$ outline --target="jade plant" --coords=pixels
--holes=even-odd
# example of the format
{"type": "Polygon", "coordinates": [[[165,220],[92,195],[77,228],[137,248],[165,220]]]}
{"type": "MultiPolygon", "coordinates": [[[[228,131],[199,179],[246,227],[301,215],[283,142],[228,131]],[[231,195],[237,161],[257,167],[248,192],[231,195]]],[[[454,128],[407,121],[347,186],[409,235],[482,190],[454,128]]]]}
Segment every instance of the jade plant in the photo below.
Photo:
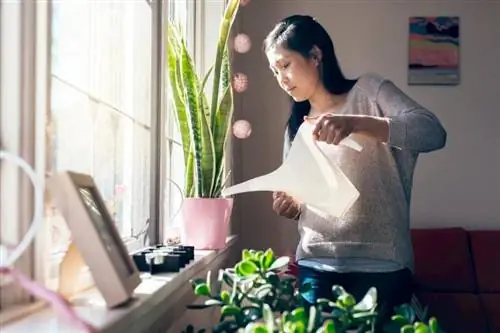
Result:
{"type": "Polygon", "coordinates": [[[434,317],[427,319],[425,314],[423,318],[418,318],[417,314],[414,307],[409,304],[403,304],[395,309],[395,312],[391,319],[391,322],[385,327],[385,331],[389,333],[443,333],[443,331],[440,327],[436,318],[434,317]]]}
{"type": "MultiPolygon", "coordinates": [[[[301,295],[312,287],[307,284],[298,286],[296,277],[288,274],[286,270],[289,263],[289,257],[276,257],[270,248],[266,251],[243,250],[241,260],[233,267],[220,270],[217,279],[212,280],[211,272],[204,278],[191,280],[194,293],[201,298],[204,302],[190,305],[188,309],[203,309],[217,306],[220,310],[219,322],[211,330],[196,329],[190,325],[186,328],[185,333],[217,332],[256,333],[313,333],[330,332],[334,333],[353,332],[369,333],[374,331],[377,314],[377,293],[375,288],[370,288],[360,303],[340,285],[333,286],[331,299],[318,299],[314,305],[309,305],[301,295]]],[[[441,333],[435,317],[425,322],[419,321],[413,308],[406,304],[395,309],[395,313],[386,329],[387,332],[422,333],[441,333]]]]}
{"type": "Polygon", "coordinates": [[[303,305],[298,288],[295,287],[295,278],[282,273],[287,266],[289,261],[287,257],[276,258],[271,250],[263,251],[244,250],[241,261],[232,268],[220,270],[217,280],[212,285],[210,271],[206,279],[191,280],[194,291],[197,296],[208,297],[203,304],[195,304],[187,307],[191,309],[200,309],[208,307],[217,306],[221,308],[221,314],[220,323],[213,332],[236,332],[238,328],[244,327],[250,323],[263,318],[264,310],[264,304],[272,313],[281,313],[285,311],[290,311],[303,305]]]}
{"type": "Polygon", "coordinates": [[[347,332],[354,330],[361,332],[370,332],[374,327],[376,315],[376,292],[374,288],[370,289],[361,302],[357,303],[351,294],[347,293],[341,286],[334,286],[332,292],[335,296],[331,299],[319,299],[315,305],[298,307],[290,311],[275,313],[265,303],[263,307],[263,318],[248,325],[245,329],[249,332],[260,332],[264,333],[285,332],[301,333],[312,332],[347,332]]]}

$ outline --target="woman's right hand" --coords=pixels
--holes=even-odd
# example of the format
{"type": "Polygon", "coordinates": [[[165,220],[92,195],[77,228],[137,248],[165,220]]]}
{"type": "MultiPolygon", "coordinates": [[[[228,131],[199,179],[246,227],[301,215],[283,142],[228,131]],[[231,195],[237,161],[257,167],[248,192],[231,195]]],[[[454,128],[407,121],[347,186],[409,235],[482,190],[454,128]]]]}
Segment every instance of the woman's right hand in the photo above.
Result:
{"type": "Polygon", "coordinates": [[[273,192],[273,210],[279,215],[291,219],[297,220],[300,215],[300,203],[298,202],[292,197],[283,192],[273,192]]]}

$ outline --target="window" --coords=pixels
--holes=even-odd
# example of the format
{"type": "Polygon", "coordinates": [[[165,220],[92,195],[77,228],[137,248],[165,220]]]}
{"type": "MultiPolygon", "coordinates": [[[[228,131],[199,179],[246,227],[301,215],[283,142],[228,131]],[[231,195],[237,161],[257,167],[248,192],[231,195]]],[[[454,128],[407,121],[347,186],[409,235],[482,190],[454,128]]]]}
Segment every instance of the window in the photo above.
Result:
{"type": "MultiPolygon", "coordinates": [[[[182,194],[174,183],[184,188],[184,166],[180,135],[169,102],[162,72],[163,60],[157,51],[163,47],[162,21],[169,15],[181,25],[200,71],[206,71],[215,51],[218,24],[213,24],[216,15],[218,23],[224,6],[224,0],[208,1],[172,0],[96,1],[92,0],[64,1],[34,1],[0,2],[0,83],[0,147],[20,155],[32,165],[41,176],[67,170],[93,175],[128,249],[143,245],[142,234],[161,202],[163,207],[156,217],[161,228],[153,228],[156,238],[162,239],[160,232],[170,226],[178,226],[182,194]],[[156,124],[166,125],[159,131],[156,124]],[[23,57],[23,53],[37,56],[23,57]],[[163,191],[158,194],[158,183],[163,191]]],[[[47,195],[45,199],[45,230],[34,245],[34,251],[28,251],[16,265],[30,277],[56,287],[59,264],[69,245],[70,237],[64,220],[47,195]]],[[[32,191],[28,182],[15,167],[2,162],[0,166],[0,232],[2,244],[16,244],[27,229],[32,215],[32,191]]],[[[2,311],[12,304],[30,302],[32,297],[4,279],[0,283],[0,307],[2,311]]]]}
{"type": "MultiPolygon", "coordinates": [[[[92,175],[123,238],[129,241],[144,231],[150,214],[151,194],[151,130],[152,116],[151,111],[152,91],[151,87],[152,69],[152,7],[145,1],[86,1],[53,1],[52,8],[51,82],[51,101],[50,110],[47,114],[47,168],[50,173],[68,170],[92,175]]],[[[52,263],[48,278],[56,277],[58,263],[66,251],[70,238],[65,222],[52,204],[45,209],[50,229],[50,251],[52,263]]]]}

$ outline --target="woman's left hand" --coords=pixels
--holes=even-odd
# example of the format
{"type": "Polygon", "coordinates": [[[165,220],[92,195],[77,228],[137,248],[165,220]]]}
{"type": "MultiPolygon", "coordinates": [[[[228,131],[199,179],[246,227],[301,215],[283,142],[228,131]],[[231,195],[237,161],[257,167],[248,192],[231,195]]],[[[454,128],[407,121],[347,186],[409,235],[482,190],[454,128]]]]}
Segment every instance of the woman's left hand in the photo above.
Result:
{"type": "Polygon", "coordinates": [[[325,114],[318,117],[306,117],[305,121],[315,121],[315,127],[313,131],[313,136],[315,140],[337,145],[345,138],[352,133],[356,131],[357,123],[361,118],[357,116],[341,115],[329,114],[325,114]]]}

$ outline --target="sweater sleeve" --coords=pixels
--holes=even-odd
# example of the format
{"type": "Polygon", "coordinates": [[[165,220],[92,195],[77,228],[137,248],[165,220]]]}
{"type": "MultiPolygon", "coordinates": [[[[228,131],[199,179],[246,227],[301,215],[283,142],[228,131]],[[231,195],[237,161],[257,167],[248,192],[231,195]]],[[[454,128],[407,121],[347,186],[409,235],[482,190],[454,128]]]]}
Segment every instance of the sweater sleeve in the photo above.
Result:
{"type": "Polygon", "coordinates": [[[447,139],[447,133],[437,117],[430,111],[426,109],[413,100],[397,87],[395,84],[388,80],[383,80],[380,85],[376,97],[376,101],[380,109],[385,116],[389,118],[389,134],[388,145],[403,150],[409,150],[421,153],[434,151],[444,147],[447,139]]]}

